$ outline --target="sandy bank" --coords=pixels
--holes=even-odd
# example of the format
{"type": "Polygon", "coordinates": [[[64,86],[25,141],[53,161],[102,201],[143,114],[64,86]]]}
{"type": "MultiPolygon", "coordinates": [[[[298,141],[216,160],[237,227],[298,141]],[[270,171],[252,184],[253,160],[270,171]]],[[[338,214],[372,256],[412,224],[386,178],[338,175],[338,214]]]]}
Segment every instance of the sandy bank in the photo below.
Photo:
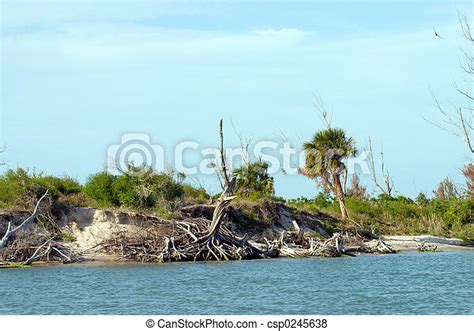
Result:
{"type": "Polygon", "coordinates": [[[463,240],[456,238],[450,238],[427,235],[399,235],[395,236],[383,236],[384,241],[392,247],[397,250],[402,251],[417,251],[421,244],[425,244],[431,246],[436,246],[438,251],[457,250],[474,249],[474,245],[467,245],[463,240]]]}

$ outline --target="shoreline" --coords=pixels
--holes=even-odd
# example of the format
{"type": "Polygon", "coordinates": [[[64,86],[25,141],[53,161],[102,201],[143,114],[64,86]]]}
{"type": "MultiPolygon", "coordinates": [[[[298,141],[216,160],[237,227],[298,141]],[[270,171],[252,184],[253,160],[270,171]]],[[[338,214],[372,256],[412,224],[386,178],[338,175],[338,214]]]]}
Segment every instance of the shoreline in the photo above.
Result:
{"type": "MultiPolygon", "coordinates": [[[[354,256],[411,252],[432,252],[474,249],[474,242],[466,242],[458,238],[427,235],[383,235],[379,237],[368,234],[359,234],[342,230],[332,233],[328,227],[327,215],[299,212],[283,204],[277,204],[270,209],[275,213],[269,222],[260,221],[247,217],[243,211],[236,208],[230,210],[231,217],[226,225],[237,238],[252,238],[245,241],[260,254],[231,258],[229,260],[237,260],[275,258],[293,258],[354,256]],[[267,254],[276,250],[277,254],[267,254]]],[[[172,220],[162,220],[153,215],[135,212],[106,210],[91,208],[74,208],[64,209],[57,222],[60,230],[69,240],[58,241],[60,250],[66,253],[54,262],[34,261],[35,265],[79,264],[84,263],[111,264],[193,262],[193,258],[157,261],[158,253],[144,246],[147,234],[146,229],[153,230],[160,239],[152,244],[160,246],[162,241],[177,235],[189,237],[189,231],[179,234],[173,232],[176,225],[197,226],[197,233],[202,232],[210,218],[212,206],[193,206],[185,210],[187,223],[180,219],[172,220]],[[122,247],[130,247],[134,254],[130,254],[122,247]]],[[[19,213],[3,213],[4,222],[15,221],[20,222],[25,216],[19,213]]],[[[29,228],[27,233],[43,233],[44,237],[53,235],[35,224],[29,228]]],[[[26,267],[21,263],[1,261],[0,268],[26,267]]]]}
{"type": "MultiPolygon", "coordinates": [[[[474,251],[474,243],[465,244],[461,239],[455,238],[450,238],[427,235],[391,235],[382,237],[387,244],[397,251],[395,254],[402,253],[431,253],[457,251],[474,251]],[[436,250],[425,251],[421,251],[417,248],[423,243],[435,246],[436,250]]],[[[179,263],[204,263],[202,261],[162,262],[140,262],[132,260],[123,259],[120,255],[116,255],[100,253],[96,255],[86,255],[82,261],[65,264],[61,262],[49,261],[38,261],[31,266],[32,267],[64,266],[71,265],[111,266],[126,265],[159,265],[179,263]]],[[[293,257],[282,254],[275,259],[292,259],[315,258],[323,258],[321,257],[313,257],[309,256],[305,257],[293,257]]],[[[0,264],[0,269],[16,268],[20,268],[23,266],[10,263],[0,264]]],[[[357,253],[355,257],[361,256],[386,255],[378,253],[357,253]]],[[[208,262],[217,262],[215,261],[203,261],[208,262]]]]}
{"type": "Polygon", "coordinates": [[[460,239],[456,238],[450,238],[438,236],[426,235],[392,235],[388,236],[382,236],[383,240],[392,247],[398,251],[403,252],[408,251],[419,251],[418,248],[423,244],[428,245],[433,247],[437,247],[437,251],[467,250],[471,250],[474,249],[474,242],[467,243],[460,239]]]}

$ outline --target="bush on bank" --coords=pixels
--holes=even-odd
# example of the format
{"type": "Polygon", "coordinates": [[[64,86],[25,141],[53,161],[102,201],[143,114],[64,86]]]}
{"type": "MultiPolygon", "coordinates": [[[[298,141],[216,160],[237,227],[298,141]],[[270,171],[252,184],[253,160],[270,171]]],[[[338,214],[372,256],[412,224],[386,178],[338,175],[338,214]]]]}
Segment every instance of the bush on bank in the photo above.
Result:
{"type": "Polygon", "coordinates": [[[5,209],[31,210],[40,196],[48,189],[54,206],[59,207],[63,206],[80,207],[125,207],[135,209],[162,210],[169,210],[179,204],[188,203],[203,203],[208,200],[209,196],[204,189],[195,187],[179,180],[168,174],[145,171],[139,168],[131,167],[123,175],[113,175],[106,172],[100,172],[89,176],[85,184],[81,185],[78,181],[67,176],[61,177],[46,175],[21,168],[14,170],[8,170],[0,176],[0,208],[5,209]]]}
{"type": "Polygon", "coordinates": [[[47,176],[42,173],[38,173],[34,172],[30,173],[26,170],[22,168],[18,168],[15,170],[9,170],[0,176],[0,208],[26,209],[30,209],[34,207],[36,200],[48,189],[53,202],[57,202],[68,197],[76,196],[82,194],[82,186],[75,180],[67,176],[63,177],[47,176]]]}

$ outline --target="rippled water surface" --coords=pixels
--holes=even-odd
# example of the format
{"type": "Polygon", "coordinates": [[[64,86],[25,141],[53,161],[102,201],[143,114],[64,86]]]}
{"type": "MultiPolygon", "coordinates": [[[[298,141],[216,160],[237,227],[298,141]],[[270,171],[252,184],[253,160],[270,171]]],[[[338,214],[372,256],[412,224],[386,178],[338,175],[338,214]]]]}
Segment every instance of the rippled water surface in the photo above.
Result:
{"type": "Polygon", "coordinates": [[[75,265],[18,269],[0,269],[0,314],[474,314],[474,251],[458,251],[439,253],[410,253],[391,255],[330,259],[285,259],[214,263],[188,263],[153,265],[109,265],[105,266],[75,265]]]}

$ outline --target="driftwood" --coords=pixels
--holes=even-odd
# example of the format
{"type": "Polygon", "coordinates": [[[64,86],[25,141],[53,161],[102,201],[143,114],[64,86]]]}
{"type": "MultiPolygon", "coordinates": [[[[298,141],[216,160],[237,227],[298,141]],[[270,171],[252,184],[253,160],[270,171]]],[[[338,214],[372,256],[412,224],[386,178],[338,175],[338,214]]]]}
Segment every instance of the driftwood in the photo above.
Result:
{"type": "Polygon", "coordinates": [[[423,242],[419,244],[417,248],[417,251],[422,252],[438,252],[438,246],[433,244],[428,244],[423,242]]]}
{"type": "Polygon", "coordinates": [[[380,254],[397,253],[394,249],[387,244],[381,238],[369,241],[364,237],[357,233],[341,232],[336,232],[329,238],[314,238],[308,234],[301,231],[284,233],[283,231],[279,240],[272,242],[267,242],[268,246],[272,245],[277,246],[280,251],[281,255],[289,257],[329,257],[352,256],[356,256],[356,253],[376,253],[380,254]]]}
{"type": "Polygon", "coordinates": [[[37,242],[39,238],[35,238],[30,241],[23,239],[25,238],[15,240],[12,244],[7,246],[2,252],[3,261],[1,265],[15,265],[19,266],[24,265],[28,266],[37,261],[69,263],[75,262],[80,260],[78,256],[71,256],[67,255],[68,249],[59,242],[55,242],[53,236],[40,244],[35,244],[32,242],[37,242]]]}
{"type": "Polygon", "coordinates": [[[280,248],[282,255],[289,257],[309,257],[313,256],[324,257],[338,257],[344,255],[348,255],[352,256],[353,254],[346,251],[342,234],[338,232],[333,234],[329,239],[315,239],[302,232],[298,232],[296,233],[284,233],[280,239],[280,248]]]}
{"type": "Polygon", "coordinates": [[[17,233],[21,230],[25,228],[35,219],[36,219],[39,213],[39,207],[43,199],[45,199],[48,194],[48,191],[46,191],[43,196],[39,199],[36,205],[32,214],[21,223],[21,224],[16,227],[12,228],[12,226],[11,222],[8,223],[7,228],[5,233],[0,241],[0,251],[4,249],[6,245],[14,239],[17,233]]]}
{"type": "Polygon", "coordinates": [[[52,242],[53,238],[49,239],[37,248],[34,252],[32,256],[28,258],[25,262],[22,263],[25,265],[30,265],[35,261],[40,259],[50,253],[51,251],[52,242]],[[43,250],[43,251],[40,255],[41,250],[43,250]],[[46,249],[42,248],[46,247],[46,249]]]}
{"type": "MultiPolygon", "coordinates": [[[[40,198],[37,202],[33,211],[30,216],[25,219],[20,225],[13,227],[11,222],[8,223],[7,228],[0,242],[0,254],[7,265],[12,263],[16,265],[31,265],[33,262],[41,260],[52,261],[59,261],[64,263],[68,263],[78,260],[74,257],[70,257],[63,252],[65,249],[53,241],[54,237],[48,239],[38,246],[38,241],[41,240],[41,235],[28,236],[27,238],[17,238],[20,231],[27,228],[40,214],[40,206],[42,202],[48,195],[48,189],[40,198]]],[[[48,215],[43,216],[48,217],[48,215]]]]}

